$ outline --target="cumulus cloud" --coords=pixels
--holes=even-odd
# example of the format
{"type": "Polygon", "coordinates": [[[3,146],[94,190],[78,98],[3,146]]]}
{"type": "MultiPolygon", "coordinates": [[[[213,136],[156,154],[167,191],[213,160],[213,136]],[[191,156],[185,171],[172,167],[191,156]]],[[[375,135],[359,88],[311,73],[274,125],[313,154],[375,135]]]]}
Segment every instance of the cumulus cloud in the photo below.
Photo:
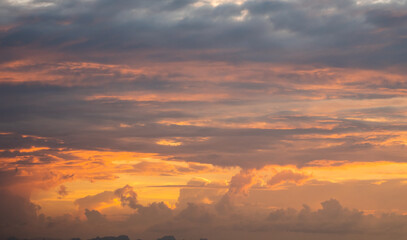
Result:
{"type": "Polygon", "coordinates": [[[33,203],[28,199],[24,197],[16,195],[8,191],[1,190],[0,195],[0,237],[5,238],[24,230],[26,227],[30,227],[35,226],[38,220],[38,213],[41,207],[33,203]]]}
{"type": "Polygon", "coordinates": [[[229,187],[227,192],[223,196],[215,205],[216,210],[221,213],[229,213],[233,211],[235,203],[234,204],[235,199],[242,195],[247,196],[251,187],[257,183],[258,178],[256,169],[242,169],[241,171],[232,177],[229,183],[229,187]]]}
{"type": "Polygon", "coordinates": [[[213,207],[205,204],[188,203],[186,207],[180,211],[172,218],[164,222],[152,225],[149,229],[149,231],[164,233],[175,233],[190,232],[190,231],[199,233],[200,231],[208,229],[208,227],[215,226],[217,222],[217,214],[213,207]]]}
{"type": "MultiPolygon", "coordinates": [[[[68,215],[57,217],[46,217],[42,215],[37,215],[38,208],[27,200],[17,197],[13,197],[9,194],[3,194],[2,201],[2,206],[7,206],[10,210],[10,204],[17,204],[19,208],[13,209],[22,213],[20,219],[8,218],[7,211],[2,211],[7,214],[1,224],[3,229],[8,228],[4,232],[6,237],[11,235],[20,236],[17,231],[22,231],[24,235],[33,233],[45,236],[71,237],[78,236],[100,236],[125,234],[133,238],[145,236],[156,238],[163,234],[173,234],[182,238],[201,237],[216,238],[220,236],[224,239],[236,239],[234,233],[238,232],[246,236],[260,239],[264,239],[271,234],[289,239],[295,239],[309,237],[316,239],[330,237],[339,239],[348,236],[352,239],[359,239],[364,236],[376,236],[372,239],[387,239],[391,236],[396,237],[404,235],[407,230],[403,227],[407,221],[405,216],[394,213],[378,213],[374,215],[366,213],[360,210],[343,207],[337,199],[330,199],[322,202],[320,208],[313,209],[305,204],[301,209],[289,208],[276,208],[265,211],[264,207],[256,210],[244,211],[250,205],[239,203],[227,211],[218,211],[217,203],[208,204],[192,203],[172,209],[163,203],[157,202],[144,206],[139,203],[136,211],[119,219],[111,218],[96,210],[84,209],[86,220],[81,220],[68,215]],[[260,209],[264,214],[256,214],[260,209]]],[[[129,198],[134,199],[133,190],[128,185],[117,190],[123,195],[116,195],[112,192],[117,198],[124,197],[125,207],[130,203],[129,198]]],[[[102,195],[95,195],[95,198],[101,198],[102,195]]]]}
{"type": "Polygon", "coordinates": [[[247,169],[249,170],[244,169],[239,173],[233,176],[230,181],[229,185],[229,189],[228,193],[233,195],[234,194],[245,194],[247,195],[250,188],[252,186],[256,183],[256,171],[253,169],[247,169]]]}
{"type": "Polygon", "coordinates": [[[2,190],[0,200],[1,213],[2,212],[0,221],[2,226],[2,228],[9,227],[16,225],[24,225],[29,224],[35,221],[37,217],[37,214],[40,208],[40,206],[34,204],[27,199],[23,197],[15,195],[7,191],[2,190]]]}
{"type": "Polygon", "coordinates": [[[268,234],[272,234],[284,237],[284,239],[294,239],[303,238],[307,236],[313,239],[322,239],[327,237],[338,238],[348,236],[352,239],[359,239],[364,236],[371,236],[380,233],[379,237],[372,239],[385,239],[385,235],[403,236],[405,229],[402,225],[407,219],[397,214],[391,216],[386,214],[378,215],[370,215],[356,209],[349,209],[344,207],[335,199],[331,199],[321,203],[322,208],[314,210],[305,204],[300,210],[290,208],[286,209],[277,209],[271,210],[268,216],[254,218],[250,215],[241,215],[237,209],[231,212],[224,212],[220,213],[204,204],[200,206],[191,204],[183,211],[172,220],[163,224],[156,225],[149,230],[163,232],[167,231],[175,233],[201,233],[203,228],[208,231],[217,225],[217,235],[213,234],[208,234],[214,237],[219,236],[220,232],[229,233],[229,235],[223,235],[225,239],[234,239],[233,230],[245,234],[249,232],[248,236],[266,239],[268,234]],[[391,221],[394,225],[390,228],[386,228],[391,221]]]}
{"type": "Polygon", "coordinates": [[[154,202],[146,206],[141,206],[141,204],[137,210],[137,212],[129,216],[128,221],[136,224],[146,226],[150,225],[155,224],[158,222],[163,222],[169,220],[173,215],[173,211],[168,205],[163,202],[154,202]]]}
{"type": "Polygon", "coordinates": [[[224,182],[212,182],[206,179],[202,178],[193,178],[184,186],[180,186],[179,194],[178,199],[176,204],[177,208],[182,209],[187,207],[190,203],[207,204],[212,204],[218,202],[227,191],[228,185],[224,182]]]}
{"type": "Polygon", "coordinates": [[[94,223],[99,223],[104,222],[106,221],[106,217],[96,210],[91,210],[85,209],[85,215],[88,221],[94,223]]]}
{"type": "Polygon", "coordinates": [[[273,211],[269,214],[268,221],[273,222],[272,226],[277,228],[286,229],[290,231],[315,232],[315,231],[337,233],[345,233],[362,232],[368,230],[370,226],[363,226],[365,220],[369,223],[371,216],[364,216],[363,213],[357,210],[350,210],[342,207],[338,201],[334,199],[330,199],[321,203],[322,208],[316,211],[312,211],[306,204],[299,212],[293,209],[287,209],[285,210],[281,209],[273,211]]]}
{"type": "Polygon", "coordinates": [[[132,186],[127,185],[122,188],[117,189],[114,191],[106,191],[93,195],[89,195],[85,197],[77,199],[73,202],[81,209],[90,209],[92,210],[104,205],[113,203],[116,198],[124,208],[127,206],[131,208],[136,209],[141,206],[138,204],[137,195],[132,186]]]}
{"type": "Polygon", "coordinates": [[[140,206],[138,203],[137,198],[137,194],[133,189],[133,187],[127,185],[122,188],[120,188],[114,191],[114,195],[118,197],[119,197],[122,206],[128,206],[131,208],[136,209],[140,206]]]}

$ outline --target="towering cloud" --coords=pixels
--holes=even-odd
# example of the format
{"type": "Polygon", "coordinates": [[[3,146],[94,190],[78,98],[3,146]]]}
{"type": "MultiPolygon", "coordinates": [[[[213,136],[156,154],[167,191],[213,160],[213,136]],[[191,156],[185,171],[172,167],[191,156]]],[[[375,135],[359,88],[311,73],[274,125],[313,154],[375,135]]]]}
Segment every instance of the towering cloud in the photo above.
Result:
{"type": "Polygon", "coordinates": [[[136,193],[131,186],[127,185],[122,188],[115,190],[114,195],[120,198],[121,204],[124,206],[128,206],[131,208],[136,209],[140,206],[137,203],[137,195],[136,193]]]}

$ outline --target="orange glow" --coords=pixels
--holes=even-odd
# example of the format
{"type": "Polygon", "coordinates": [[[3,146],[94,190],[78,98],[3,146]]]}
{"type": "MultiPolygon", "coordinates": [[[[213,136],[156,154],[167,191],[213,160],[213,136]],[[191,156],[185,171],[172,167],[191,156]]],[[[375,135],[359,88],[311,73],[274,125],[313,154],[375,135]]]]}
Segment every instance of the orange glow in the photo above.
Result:
{"type": "Polygon", "coordinates": [[[156,142],[156,143],[160,145],[173,146],[178,146],[182,145],[182,142],[178,142],[173,140],[169,140],[163,139],[156,142]]]}
{"type": "Polygon", "coordinates": [[[127,92],[126,95],[118,95],[114,96],[108,95],[101,96],[101,95],[87,97],[86,100],[90,101],[95,100],[111,100],[132,101],[136,101],[147,102],[151,101],[158,102],[169,102],[180,101],[178,102],[187,101],[207,101],[211,102],[218,101],[223,99],[227,99],[229,96],[225,94],[218,93],[210,94],[190,94],[186,93],[181,96],[177,94],[163,94],[165,93],[159,95],[139,92],[127,92]]]}

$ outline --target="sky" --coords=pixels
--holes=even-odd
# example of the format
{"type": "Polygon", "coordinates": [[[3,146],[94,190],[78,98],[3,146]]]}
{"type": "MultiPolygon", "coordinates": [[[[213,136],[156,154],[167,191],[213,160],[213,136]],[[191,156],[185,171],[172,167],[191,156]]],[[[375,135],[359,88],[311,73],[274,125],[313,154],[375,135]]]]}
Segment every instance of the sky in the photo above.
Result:
{"type": "Polygon", "coordinates": [[[0,0],[0,237],[67,239],[126,235],[133,239],[154,240],[164,235],[173,235],[179,239],[233,240],[238,239],[314,240],[339,239],[371,240],[401,239],[407,235],[407,30],[407,0],[183,0],[0,0]]]}

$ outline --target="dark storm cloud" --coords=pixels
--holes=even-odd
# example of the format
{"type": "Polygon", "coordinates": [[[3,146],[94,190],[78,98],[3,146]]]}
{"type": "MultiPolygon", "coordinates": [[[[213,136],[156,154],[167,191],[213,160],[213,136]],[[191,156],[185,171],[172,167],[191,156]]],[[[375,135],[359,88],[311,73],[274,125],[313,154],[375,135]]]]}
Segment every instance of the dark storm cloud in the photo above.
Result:
{"type": "Polygon", "coordinates": [[[67,58],[88,59],[107,62],[112,61],[129,61],[129,53],[147,57],[152,61],[206,59],[210,60],[241,61],[257,61],[315,63],[334,66],[363,67],[379,67],[405,64],[406,41],[403,37],[407,30],[405,26],[405,5],[394,3],[371,5],[356,4],[353,0],[323,1],[315,0],[287,2],[283,1],[248,1],[240,5],[231,3],[214,6],[208,4],[194,5],[195,1],[120,1],[113,4],[108,1],[62,1],[46,2],[36,1],[30,5],[21,6],[3,3],[6,10],[1,22],[5,29],[0,34],[0,49],[8,54],[2,56],[3,61],[13,58],[27,58],[19,49],[33,48],[46,54],[65,53],[67,58]]]}
{"type": "Polygon", "coordinates": [[[407,13],[399,10],[397,9],[392,10],[384,9],[375,9],[375,10],[368,11],[366,15],[367,17],[367,21],[372,23],[381,27],[389,28],[396,27],[407,24],[407,13]]]}
{"type": "Polygon", "coordinates": [[[0,217],[0,229],[4,229],[8,227],[13,228],[17,226],[22,226],[30,224],[37,220],[37,212],[40,208],[40,207],[32,203],[27,199],[20,196],[17,196],[7,191],[1,190],[0,205],[1,211],[2,213],[0,217]]]}

